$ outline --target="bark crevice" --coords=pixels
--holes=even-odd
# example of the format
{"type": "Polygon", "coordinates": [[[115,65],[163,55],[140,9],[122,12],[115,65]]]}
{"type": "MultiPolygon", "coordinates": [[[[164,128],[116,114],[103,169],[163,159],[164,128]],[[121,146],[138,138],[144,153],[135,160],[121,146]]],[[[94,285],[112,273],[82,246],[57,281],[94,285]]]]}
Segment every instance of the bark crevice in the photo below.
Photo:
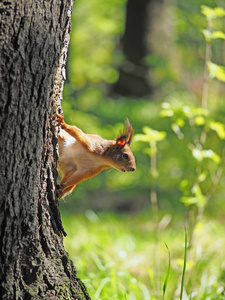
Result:
{"type": "Polygon", "coordinates": [[[0,295],[3,300],[13,299],[17,300],[32,299],[90,299],[79,279],[71,261],[63,246],[63,234],[66,234],[62,224],[56,192],[57,132],[54,127],[53,116],[56,111],[61,111],[60,103],[62,99],[62,94],[70,28],[70,16],[72,8],[73,0],[57,0],[53,1],[35,0],[19,1],[5,1],[0,3],[0,59],[0,84],[1,94],[0,111],[1,115],[0,130],[0,208],[0,295]]]}

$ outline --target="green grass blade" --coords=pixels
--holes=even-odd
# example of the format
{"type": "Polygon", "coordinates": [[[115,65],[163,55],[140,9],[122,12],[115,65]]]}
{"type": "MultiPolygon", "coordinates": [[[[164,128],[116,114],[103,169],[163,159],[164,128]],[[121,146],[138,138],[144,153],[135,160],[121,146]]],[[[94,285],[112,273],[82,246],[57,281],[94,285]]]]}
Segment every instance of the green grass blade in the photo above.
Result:
{"type": "Polygon", "coordinates": [[[168,251],[169,259],[168,267],[166,276],[163,286],[163,300],[164,300],[166,289],[169,277],[170,271],[170,252],[168,247],[166,243],[165,244],[165,245],[168,251]]]}
{"type": "Polygon", "coordinates": [[[184,283],[184,282],[186,267],[187,251],[187,234],[186,225],[185,228],[185,244],[184,259],[183,272],[182,274],[181,287],[180,300],[182,300],[183,293],[184,283]]]}
{"type": "Polygon", "coordinates": [[[94,296],[95,299],[99,299],[101,292],[105,285],[109,282],[110,282],[110,279],[109,278],[106,278],[102,279],[98,288],[95,294],[95,298],[94,296]]]}

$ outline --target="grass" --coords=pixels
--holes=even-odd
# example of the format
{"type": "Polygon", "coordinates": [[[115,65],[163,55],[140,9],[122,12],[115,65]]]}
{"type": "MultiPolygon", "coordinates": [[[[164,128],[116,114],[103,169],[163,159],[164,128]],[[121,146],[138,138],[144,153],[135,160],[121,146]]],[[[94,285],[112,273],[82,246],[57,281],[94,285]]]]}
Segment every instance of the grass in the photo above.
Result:
{"type": "Polygon", "coordinates": [[[206,218],[198,225],[194,233],[194,242],[191,248],[187,248],[188,227],[186,235],[184,218],[161,214],[159,223],[155,224],[152,220],[150,214],[146,212],[135,216],[127,215],[118,215],[106,213],[97,214],[92,211],[86,211],[85,215],[73,215],[63,214],[63,222],[68,235],[64,240],[66,248],[74,262],[79,276],[85,284],[90,295],[93,300],[114,299],[140,300],[157,299],[225,299],[224,293],[225,289],[225,257],[224,253],[225,243],[223,224],[206,218]]]}
{"type": "Polygon", "coordinates": [[[163,300],[165,299],[165,297],[166,289],[169,277],[170,271],[170,252],[168,247],[166,243],[165,244],[165,245],[168,251],[169,259],[168,268],[165,280],[163,286],[163,300]]]}
{"type": "MultiPolygon", "coordinates": [[[[182,300],[183,297],[184,283],[186,269],[187,259],[187,230],[185,226],[185,242],[184,257],[183,270],[182,274],[181,287],[180,296],[180,300],[182,300]]],[[[191,295],[190,296],[191,298],[191,295]]]]}

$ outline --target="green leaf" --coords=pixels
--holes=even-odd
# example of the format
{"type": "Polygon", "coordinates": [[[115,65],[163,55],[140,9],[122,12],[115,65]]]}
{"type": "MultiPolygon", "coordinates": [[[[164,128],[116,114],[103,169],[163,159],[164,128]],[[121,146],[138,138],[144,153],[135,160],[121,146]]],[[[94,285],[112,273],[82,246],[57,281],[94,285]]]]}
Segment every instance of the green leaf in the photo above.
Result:
{"type": "Polygon", "coordinates": [[[210,30],[206,29],[205,29],[202,31],[206,41],[209,42],[211,42],[212,38],[212,32],[210,30]]]}
{"type": "Polygon", "coordinates": [[[198,182],[202,182],[205,181],[206,177],[207,179],[208,173],[209,172],[205,171],[203,172],[200,174],[199,174],[198,178],[198,182]]]}
{"type": "Polygon", "coordinates": [[[225,140],[225,127],[222,123],[218,122],[211,121],[209,125],[210,129],[215,131],[220,139],[225,140]]]}
{"type": "Polygon", "coordinates": [[[216,164],[219,164],[221,161],[221,159],[219,155],[212,150],[210,149],[204,150],[200,150],[196,148],[192,148],[194,149],[190,149],[192,150],[192,154],[195,159],[199,162],[201,162],[204,160],[202,159],[208,158],[212,159],[216,164]]]}
{"type": "Polygon", "coordinates": [[[214,31],[212,34],[212,38],[215,39],[219,39],[217,38],[224,39],[225,39],[225,33],[224,33],[221,31],[214,31]]]}
{"type": "Polygon", "coordinates": [[[220,17],[224,17],[225,15],[225,11],[222,7],[218,7],[212,8],[208,6],[204,5],[201,6],[201,11],[203,15],[204,15],[209,19],[214,19],[220,17]]]}
{"type": "Polygon", "coordinates": [[[210,149],[208,150],[204,150],[203,149],[202,154],[204,158],[209,158],[213,160],[216,164],[219,164],[221,161],[221,159],[219,155],[212,150],[210,149]]]}
{"type": "Polygon", "coordinates": [[[189,188],[189,181],[187,179],[183,179],[185,180],[182,180],[179,186],[179,189],[183,192],[187,191],[189,188]]]}
{"type": "Polygon", "coordinates": [[[170,117],[174,116],[174,111],[171,109],[163,109],[162,111],[161,109],[160,116],[163,117],[170,117]]]}
{"type": "Polygon", "coordinates": [[[196,116],[195,119],[195,124],[199,126],[201,126],[205,124],[206,119],[202,116],[196,116]]]}
{"type": "Polygon", "coordinates": [[[194,184],[194,185],[191,190],[192,193],[197,197],[203,196],[202,195],[202,191],[200,186],[198,185],[200,184],[194,184]]]}
{"type": "Polygon", "coordinates": [[[166,132],[162,131],[160,131],[154,130],[149,127],[145,126],[143,129],[144,134],[136,134],[134,138],[135,141],[149,142],[150,143],[157,142],[162,140],[165,139],[166,135],[166,132]]]}
{"type": "Polygon", "coordinates": [[[224,17],[225,15],[225,9],[221,7],[216,7],[214,10],[215,16],[220,17],[224,17]]]}
{"type": "Polygon", "coordinates": [[[188,197],[182,197],[181,196],[180,201],[183,203],[187,206],[193,205],[197,205],[199,207],[204,206],[206,202],[206,197],[203,195],[200,196],[196,197],[192,196],[188,197]]]}
{"type": "Polygon", "coordinates": [[[160,141],[164,139],[165,139],[166,135],[166,132],[162,131],[160,131],[154,130],[149,127],[145,126],[143,129],[143,131],[150,139],[150,141],[156,141],[154,142],[160,141]]]}
{"type": "Polygon", "coordinates": [[[213,32],[207,29],[206,29],[204,30],[203,31],[203,32],[205,39],[207,42],[211,42],[211,40],[216,39],[225,39],[225,33],[224,33],[221,31],[213,31],[213,32]]]}
{"type": "Polygon", "coordinates": [[[206,29],[205,29],[202,31],[206,41],[210,43],[213,39],[225,39],[225,33],[224,33],[221,31],[213,31],[206,29]]]}
{"type": "Polygon", "coordinates": [[[178,118],[176,121],[176,122],[179,127],[184,127],[185,123],[185,122],[182,118],[178,118]]]}
{"type": "Polygon", "coordinates": [[[134,137],[134,141],[138,141],[137,142],[139,141],[144,142],[150,142],[149,137],[147,135],[141,134],[136,134],[134,137]]]}
{"type": "Polygon", "coordinates": [[[211,78],[215,78],[223,82],[225,82],[225,67],[211,62],[210,60],[208,63],[209,74],[211,78]]]}

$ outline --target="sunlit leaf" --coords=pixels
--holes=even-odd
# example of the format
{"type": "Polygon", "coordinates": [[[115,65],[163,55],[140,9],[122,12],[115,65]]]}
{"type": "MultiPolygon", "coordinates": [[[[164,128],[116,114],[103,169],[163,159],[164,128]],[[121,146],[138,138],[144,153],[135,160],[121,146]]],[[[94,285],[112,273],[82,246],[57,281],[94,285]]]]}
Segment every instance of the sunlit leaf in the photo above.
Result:
{"type": "Polygon", "coordinates": [[[202,195],[197,197],[192,196],[188,197],[182,197],[181,196],[180,201],[183,203],[187,206],[193,205],[197,205],[199,207],[204,206],[206,202],[206,196],[202,195]]]}
{"type": "Polygon", "coordinates": [[[213,160],[216,164],[219,164],[221,161],[221,159],[219,155],[212,150],[210,149],[204,150],[200,150],[196,148],[192,148],[194,149],[190,149],[192,150],[192,154],[195,159],[200,162],[205,158],[209,158],[213,160]]]}
{"type": "Polygon", "coordinates": [[[207,42],[211,42],[212,36],[212,32],[209,30],[206,29],[202,31],[204,35],[205,39],[207,42]]]}
{"type": "Polygon", "coordinates": [[[211,40],[216,39],[225,39],[225,34],[221,31],[213,31],[213,32],[207,29],[203,30],[203,32],[205,39],[207,42],[211,42],[211,40]]]}
{"type": "Polygon", "coordinates": [[[221,31],[214,31],[212,34],[212,38],[215,39],[220,38],[221,39],[225,39],[225,33],[224,33],[221,31]]]}
{"type": "Polygon", "coordinates": [[[137,142],[139,141],[144,142],[150,142],[150,138],[146,135],[142,134],[136,134],[134,137],[134,141],[138,141],[137,142]]]}
{"type": "Polygon", "coordinates": [[[161,109],[160,115],[163,117],[172,117],[174,115],[174,111],[171,109],[163,109],[162,111],[161,109]]]}
{"type": "Polygon", "coordinates": [[[202,192],[201,188],[199,184],[194,184],[193,188],[192,186],[191,192],[197,197],[198,197],[202,196],[202,192]]]}
{"type": "Polygon", "coordinates": [[[225,82],[225,67],[211,62],[210,60],[208,63],[209,74],[211,78],[215,78],[223,82],[225,82]]]}
{"type": "Polygon", "coordinates": [[[184,119],[180,118],[179,117],[176,121],[176,122],[179,127],[183,127],[185,124],[185,123],[184,119]]]}
{"type": "Polygon", "coordinates": [[[163,140],[166,136],[166,132],[162,131],[160,131],[154,130],[149,127],[145,126],[143,129],[143,132],[149,137],[151,141],[159,141],[163,140]]]}
{"type": "Polygon", "coordinates": [[[214,130],[217,134],[220,139],[224,140],[225,138],[225,127],[222,123],[218,122],[211,121],[209,125],[210,129],[214,130]]]}
{"type": "Polygon", "coordinates": [[[207,112],[209,111],[201,107],[193,107],[191,110],[194,116],[207,116],[209,112],[207,112]]]}
{"type": "Polygon", "coordinates": [[[212,8],[208,6],[204,5],[202,5],[201,8],[202,15],[203,13],[207,18],[211,19],[219,17],[224,17],[225,15],[225,11],[222,7],[218,7],[212,8]]]}
{"type": "Polygon", "coordinates": [[[204,172],[202,172],[198,177],[198,182],[202,182],[205,181],[206,177],[207,179],[208,173],[207,171],[204,172]]]}
{"type": "Polygon", "coordinates": [[[200,162],[203,160],[203,156],[202,151],[196,148],[195,148],[193,149],[192,150],[192,154],[195,159],[200,162]]]}
{"type": "Polygon", "coordinates": [[[189,188],[189,181],[187,179],[183,179],[185,180],[182,180],[179,186],[179,189],[183,192],[187,191],[189,188]]]}
{"type": "Polygon", "coordinates": [[[204,158],[208,158],[212,159],[215,163],[219,164],[221,161],[221,159],[219,155],[210,149],[208,150],[203,150],[202,153],[204,158]]]}
{"type": "Polygon", "coordinates": [[[200,126],[204,125],[206,120],[205,119],[203,116],[196,116],[195,119],[195,124],[199,126],[200,126]]]}

